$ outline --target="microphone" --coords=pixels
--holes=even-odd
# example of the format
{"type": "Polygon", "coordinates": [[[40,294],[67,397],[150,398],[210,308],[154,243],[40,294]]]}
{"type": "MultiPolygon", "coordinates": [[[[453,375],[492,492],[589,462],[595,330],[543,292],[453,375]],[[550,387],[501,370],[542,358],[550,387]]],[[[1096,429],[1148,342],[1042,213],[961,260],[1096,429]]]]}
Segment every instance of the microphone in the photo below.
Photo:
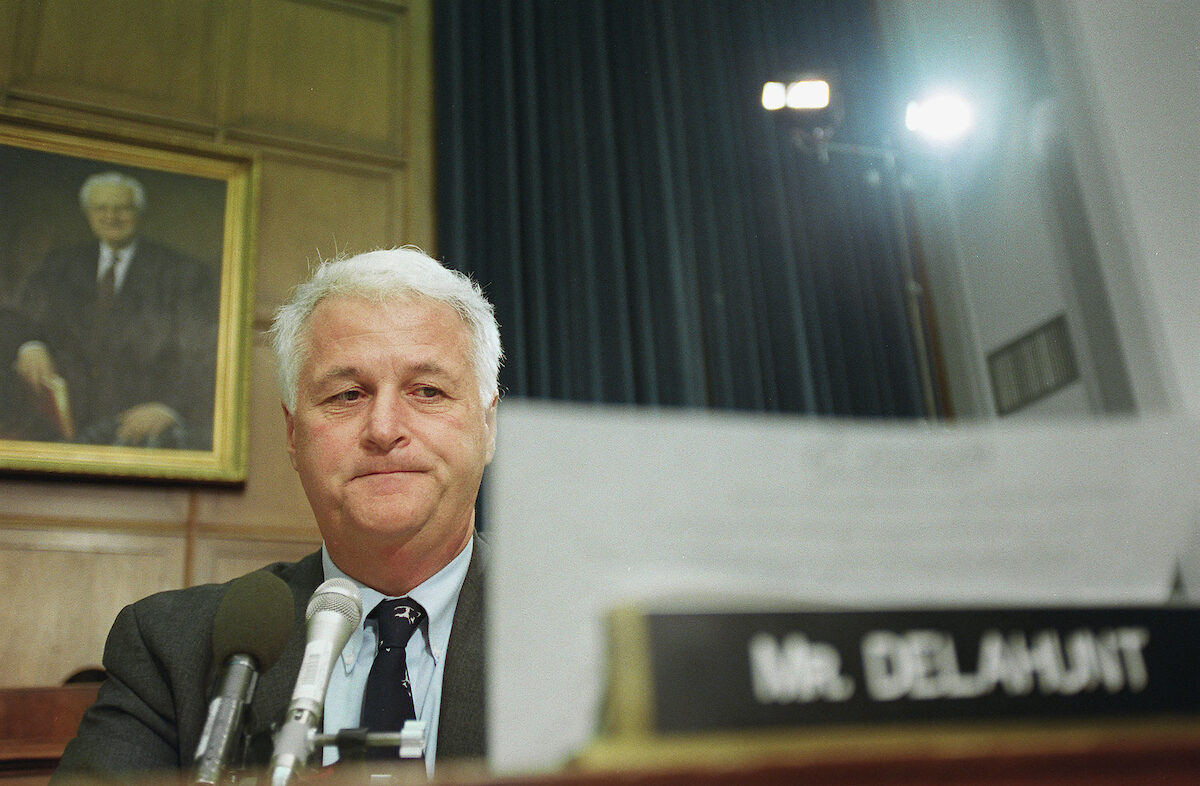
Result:
{"type": "Polygon", "coordinates": [[[219,783],[241,724],[244,708],[250,703],[259,673],[270,668],[282,653],[294,621],[292,594],[285,582],[276,575],[262,571],[256,571],[231,582],[219,604],[214,617],[212,640],[213,662],[224,664],[224,672],[217,690],[210,703],[206,722],[194,756],[195,770],[194,783],[214,786],[219,783]]]}
{"type": "Polygon", "coordinates": [[[347,579],[334,578],[326,581],[315,590],[306,611],[307,640],[302,663],[283,725],[275,736],[273,753],[269,766],[272,786],[287,786],[304,766],[315,745],[314,737],[320,724],[326,692],[334,663],[361,620],[362,612],[361,596],[355,584],[347,579]]]}

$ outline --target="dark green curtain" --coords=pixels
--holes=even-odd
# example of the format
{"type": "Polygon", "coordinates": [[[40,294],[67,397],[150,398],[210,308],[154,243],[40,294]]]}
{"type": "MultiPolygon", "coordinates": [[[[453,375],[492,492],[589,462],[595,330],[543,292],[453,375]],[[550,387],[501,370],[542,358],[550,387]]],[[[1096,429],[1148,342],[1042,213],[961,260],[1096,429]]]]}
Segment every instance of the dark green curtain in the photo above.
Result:
{"type": "Polygon", "coordinates": [[[776,0],[438,0],[434,3],[437,94],[439,251],[448,262],[474,275],[496,305],[508,359],[501,380],[507,396],[854,416],[922,416],[926,414],[904,299],[905,228],[897,222],[894,176],[879,158],[831,147],[825,157],[794,143],[796,126],[759,105],[762,83],[812,69],[833,75],[840,95],[836,143],[883,144],[892,107],[868,2],[776,0]]]}

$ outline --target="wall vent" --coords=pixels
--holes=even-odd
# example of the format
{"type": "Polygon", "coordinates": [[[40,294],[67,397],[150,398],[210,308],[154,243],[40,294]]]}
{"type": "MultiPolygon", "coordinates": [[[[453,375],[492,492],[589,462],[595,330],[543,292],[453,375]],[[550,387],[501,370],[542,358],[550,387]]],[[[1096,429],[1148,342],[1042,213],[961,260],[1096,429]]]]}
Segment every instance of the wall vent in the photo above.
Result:
{"type": "Polygon", "coordinates": [[[1070,339],[1065,315],[1060,315],[1025,335],[989,354],[987,361],[998,416],[1007,415],[1048,396],[1079,378],[1078,368],[1070,339]]]}

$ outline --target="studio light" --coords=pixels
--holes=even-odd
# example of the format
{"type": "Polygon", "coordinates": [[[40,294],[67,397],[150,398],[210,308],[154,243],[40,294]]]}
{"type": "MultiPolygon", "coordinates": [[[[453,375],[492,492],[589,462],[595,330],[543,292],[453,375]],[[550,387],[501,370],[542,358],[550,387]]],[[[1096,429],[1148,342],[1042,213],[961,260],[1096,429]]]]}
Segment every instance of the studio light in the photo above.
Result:
{"type": "Polygon", "coordinates": [[[937,93],[920,100],[909,102],[905,115],[905,125],[911,131],[932,142],[942,144],[949,144],[962,140],[971,130],[974,123],[974,115],[970,103],[960,95],[949,93],[937,93]]]}
{"type": "Polygon", "coordinates": [[[830,84],[824,79],[804,79],[785,84],[781,82],[768,82],[764,84],[762,94],[762,104],[764,108],[773,111],[785,108],[800,110],[821,110],[830,106],[830,84]]]}
{"type": "Polygon", "coordinates": [[[787,86],[781,82],[766,82],[763,87],[761,101],[764,108],[771,111],[779,110],[786,106],[787,86]]]}
{"type": "Polygon", "coordinates": [[[830,87],[828,81],[815,79],[792,82],[787,88],[787,107],[794,109],[810,109],[814,110],[828,108],[830,101],[830,87]]]}

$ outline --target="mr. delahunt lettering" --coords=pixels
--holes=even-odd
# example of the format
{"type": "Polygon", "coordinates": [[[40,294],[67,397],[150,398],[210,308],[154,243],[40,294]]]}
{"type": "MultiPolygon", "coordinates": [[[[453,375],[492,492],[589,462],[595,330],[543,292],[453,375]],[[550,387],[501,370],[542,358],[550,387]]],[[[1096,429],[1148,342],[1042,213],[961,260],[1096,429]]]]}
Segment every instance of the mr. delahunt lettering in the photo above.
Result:
{"type": "Polygon", "coordinates": [[[1056,630],[1043,630],[1028,636],[1023,630],[1004,633],[993,629],[981,635],[974,671],[962,671],[953,636],[938,630],[916,630],[899,633],[873,630],[862,639],[862,657],[866,692],[877,702],[901,699],[964,699],[980,697],[1001,691],[1012,697],[1028,696],[1036,690],[1044,695],[1070,696],[1102,689],[1112,694],[1124,691],[1140,693],[1150,681],[1143,651],[1149,643],[1149,631],[1141,626],[1098,630],[1076,629],[1064,637],[1056,630]]]}
{"type": "MultiPolygon", "coordinates": [[[[1034,632],[989,630],[980,635],[973,669],[965,671],[952,633],[928,628],[898,632],[883,630],[868,631],[861,639],[862,671],[866,696],[875,701],[950,699],[974,699],[1000,692],[1014,698],[1035,694],[1069,696],[1103,690],[1110,694],[1144,692],[1150,680],[1144,652],[1150,641],[1149,629],[1131,626],[1095,630],[1080,628],[1065,634],[1050,628],[1034,632]]],[[[842,673],[842,655],[834,645],[810,639],[799,631],[780,636],[760,632],[750,639],[748,649],[752,691],[759,704],[807,704],[815,702],[846,702],[854,696],[857,687],[852,677],[842,673]]]]}
{"type": "Polygon", "coordinates": [[[806,703],[820,700],[835,702],[845,701],[853,695],[855,688],[853,680],[841,673],[841,656],[835,647],[827,643],[811,641],[801,633],[788,634],[780,641],[770,634],[760,632],[749,641],[750,666],[753,692],[757,701],[762,704],[806,703]]]}

